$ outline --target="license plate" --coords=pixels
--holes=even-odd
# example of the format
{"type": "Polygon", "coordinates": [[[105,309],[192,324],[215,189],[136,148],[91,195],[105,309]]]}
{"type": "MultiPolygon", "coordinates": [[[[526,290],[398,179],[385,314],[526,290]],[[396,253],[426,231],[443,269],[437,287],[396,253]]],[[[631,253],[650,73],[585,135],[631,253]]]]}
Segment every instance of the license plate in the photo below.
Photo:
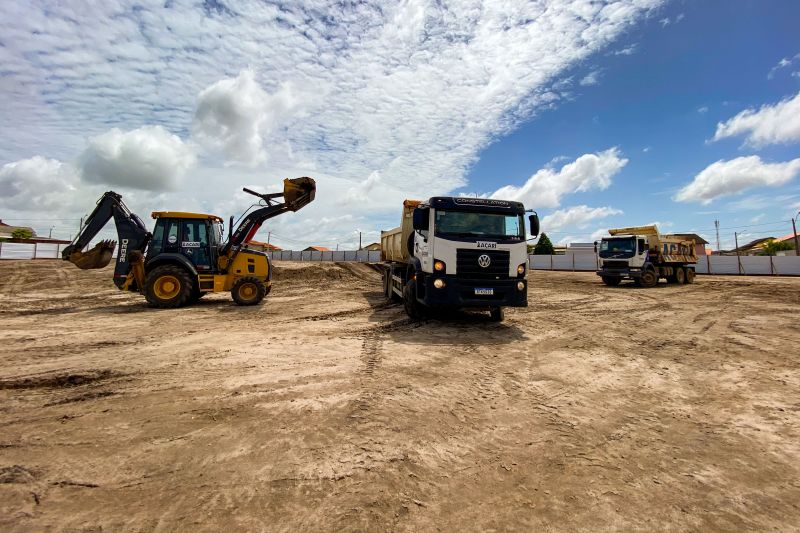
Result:
{"type": "Polygon", "coordinates": [[[474,294],[477,295],[492,295],[495,293],[494,292],[493,288],[475,288],[474,290],[474,294]]]}

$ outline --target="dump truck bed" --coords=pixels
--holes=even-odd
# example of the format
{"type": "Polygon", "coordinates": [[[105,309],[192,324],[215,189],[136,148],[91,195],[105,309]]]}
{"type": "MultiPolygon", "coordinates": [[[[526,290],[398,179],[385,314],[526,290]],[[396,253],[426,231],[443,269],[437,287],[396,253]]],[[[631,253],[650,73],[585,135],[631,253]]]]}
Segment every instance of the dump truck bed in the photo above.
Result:
{"type": "Polygon", "coordinates": [[[421,202],[417,200],[405,200],[403,204],[403,209],[400,227],[381,232],[381,258],[383,261],[408,262],[409,255],[406,243],[413,232],[413,211],[421,202]]]}

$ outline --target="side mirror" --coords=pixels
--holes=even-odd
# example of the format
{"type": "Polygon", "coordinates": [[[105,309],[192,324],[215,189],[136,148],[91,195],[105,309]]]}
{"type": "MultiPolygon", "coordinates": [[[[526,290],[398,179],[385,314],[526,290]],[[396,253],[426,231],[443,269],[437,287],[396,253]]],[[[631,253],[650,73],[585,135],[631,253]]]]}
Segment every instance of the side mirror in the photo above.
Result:
{"type": "Polygon", "coordinates": [[[594,253],[597,254],[597,248],[598,242],[596,241],[594,241],[594,253]]]}
{"type": "Polygon", "coordinates": [[[416,208],[413,212],[413,229],[416,231],[421,231],[428,230],[429,226],[429,208],[416,208]]]}
{"type": "Polygon", "coordinates": [[[540,228],[538,214],[535,213],[529,216],[530,233],[534,237],[538,236],[540,228]]]}

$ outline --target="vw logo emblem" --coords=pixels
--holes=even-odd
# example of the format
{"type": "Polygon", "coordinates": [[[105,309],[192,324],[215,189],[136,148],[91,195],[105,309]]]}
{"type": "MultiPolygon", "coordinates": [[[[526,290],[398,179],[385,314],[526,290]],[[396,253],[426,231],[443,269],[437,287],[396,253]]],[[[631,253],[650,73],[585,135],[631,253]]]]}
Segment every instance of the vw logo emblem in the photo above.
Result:
{"type": "Polygon", "coordinates": [[[488,255],[484,254],[478,257],[478,264],[483,268],[487,268],[491,263],[491,259],[488,255]]]}

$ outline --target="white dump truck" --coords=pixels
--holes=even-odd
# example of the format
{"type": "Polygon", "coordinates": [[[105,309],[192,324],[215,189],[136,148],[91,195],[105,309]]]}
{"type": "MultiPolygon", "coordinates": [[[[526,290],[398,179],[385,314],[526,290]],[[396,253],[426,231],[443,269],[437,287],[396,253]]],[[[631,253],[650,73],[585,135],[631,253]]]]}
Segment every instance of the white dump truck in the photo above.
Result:
{"type": "Polygon", "coordinates": [[[599,243],[595,242],[595,249],[597,253],[598,269],[596,273],[607,286],[618,286],[623,279],[631,279],[638,285],[644,287],[654,287],[660,278],[666,278],[668,282],[678,284],[693,283],[695,276],[695,267],[697,260],[695,249],[695,241],[682,236],[661,234],[655,225],[609,229],[610,237],[604,237],[599,243]]]}
{"type": "MultiPolygon", "coordinates": [[[[408,315],[413,319],[425,318],[433,308],[475,308],[489,310],[492,320],[500,321],[504,319],[503,307],[527,307],[527,245],[523,204],[511,201],[460,197],[432,197],[427,202],[404,200],[401,226],[381,233],[383,276],[383,289],[387,298],[403,302],[408,315]]],[[[531,234],[538,235],[539,218],[535,213],[529,216],[531,234]]]]}

